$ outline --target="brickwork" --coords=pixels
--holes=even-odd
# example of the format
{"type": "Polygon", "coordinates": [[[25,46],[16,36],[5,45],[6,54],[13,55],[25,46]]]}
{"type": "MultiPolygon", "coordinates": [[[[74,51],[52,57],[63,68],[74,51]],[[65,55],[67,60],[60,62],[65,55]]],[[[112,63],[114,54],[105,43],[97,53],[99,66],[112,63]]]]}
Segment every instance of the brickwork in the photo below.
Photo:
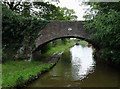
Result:
{"type": "Polygon", "coordinates": [[[47,25],[44,29],[39,32],[40,36],[36,39],[36,46],[37,48],[42,45],[56,39],[61,38],[66,38],[73,37],[87,40],[87,39],[89,35],[89,33],[87,29],[86,31],[83,27],[83,25],[81,21],[51,21],[51,22],[47,24],[47,25]]]}

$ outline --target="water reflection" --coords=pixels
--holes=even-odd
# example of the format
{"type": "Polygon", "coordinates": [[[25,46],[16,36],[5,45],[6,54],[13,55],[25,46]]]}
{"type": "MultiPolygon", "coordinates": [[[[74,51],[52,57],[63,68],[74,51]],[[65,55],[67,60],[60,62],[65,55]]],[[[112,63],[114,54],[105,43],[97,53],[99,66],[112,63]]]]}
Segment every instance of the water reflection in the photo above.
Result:
{"type": "MultiPolygon", "coordinates": [[[[28,87],[118,87],[120,84],[120,75],[118,70],[114,70],[116,69],[110,67],[105,64],[99,64],[101,63],[96,64],[92,56],[92,48],[84,47],[83,47],[79,45],[77,46],[73,46],[75,47],[70,48],[70,50],[66,50],[63,54],[57,65],[52,69],[48,72],[43,75],[41,75],[39,79],[29,84],[28,87]]],[[[107,88],[103,88],[101,89],[105,89],[107,88]]]]}
{"type": "Polygon", "coordinates": [[[93,72],[94,70],[95,62],[92,56],[92,52],[93,52],[91,48],[86,47],[82,47],[80,44],[79,46],[77,45],[72,48],[70,50],[72,56],[71,60],[72,59],[71,61],[72,65],[72,75],[74,76],[74,80],[81,80],[85,78],[88,74],[93,72]]]}

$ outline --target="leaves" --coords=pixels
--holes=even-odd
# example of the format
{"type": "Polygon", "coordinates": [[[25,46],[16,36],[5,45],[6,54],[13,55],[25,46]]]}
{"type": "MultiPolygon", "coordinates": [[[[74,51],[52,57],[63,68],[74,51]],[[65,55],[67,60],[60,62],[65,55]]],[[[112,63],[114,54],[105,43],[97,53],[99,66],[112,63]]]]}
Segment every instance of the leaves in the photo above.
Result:
{"type": "Polygon", "coordinates": [[[3,18],[2,25],[3,23],[2,27],[3,25],[2,30],[2,37],[3,35],[2,41],[3,39],[3,45],[2,45],[4,49],[4,51],[10,50],[14,51],[15,54],[19,48],[25,45],[27,45],[31,47],[31,45],[34,45],[32,44],[36,42],[34,42],[37,37],[40,30],[44,28],[44,26],[49,22],[47,21],[41,21],[41,19],[38,19],[34,17],[30,17],[26,18],[26,17],[15,14],[15,12],[13,12],[10,10],[3,4],[2,7],[3,10],[2,15],[2,20],[3,18]],[[22,43],[25,41],[26,44],[22,43]],[[25,38],[26,37],[28,38],[25,38]]]}
{"type": "Polygon", "coordinates": [[[35,40],[39,35],[37,34],[41,31],[40,30],[44,28],[48,22],[44,20],[76,20],[77,16],[74,15],[75,12],[72,10],[66,9],[68,8],[63,8],[57,7],[54,5],[50,4],[46,2],[18,2],[20,3],[13,1],[15,2],[6,2],[2,3],[2,12],[3,10],[2,17],[3,21],[2,22],[3,29],[2,33],[3,37],[3,45],[4,51],[10,55],[11,54],[15,57],[15,53],[21,48],[19,47],[24,47],[24,55],[30,54],[35,47],[35,40]],[[13,52],[13,53],[9,53],[8,50],[14,51],[13,52]],[[36,12],[35,9],[32,8],[36,8],[37,10],[36,12]],[[43,20],[45,21],[42,21],[43,20]]]}
{"type": "Polygon", "coordinates": [[[84,27],[87,29],[88,29],[93,33],[90,37],[90,38],[95,44],[99,45],[100,50],[101,49],[105,49],[104,48],[106,49],[101,51],[101,55],[103,59],[106,58],[110,60],[108,61],[112,60],[111,61],[116,63],[120,63],[120,55],[119,57],[120,51],[119,53],[120,47],[120,24],[119,26],[120,20],[120,10],[118,8],[120,5],[120,3],[112,3],[113,6],[112,6],[108,3],[92,3],[93,9],[94,11],[94,9],[98,9],[99,11],[99,13],[97,13],[93,20],[86,22],[84,27]],[[117,5],[119,4],[119,5],[117,8],[116,5],[117,5]],[[94,5],[97,5],[95,8],[94,5]],[[103,13],[100,13],[101,12],[103,13]]]}

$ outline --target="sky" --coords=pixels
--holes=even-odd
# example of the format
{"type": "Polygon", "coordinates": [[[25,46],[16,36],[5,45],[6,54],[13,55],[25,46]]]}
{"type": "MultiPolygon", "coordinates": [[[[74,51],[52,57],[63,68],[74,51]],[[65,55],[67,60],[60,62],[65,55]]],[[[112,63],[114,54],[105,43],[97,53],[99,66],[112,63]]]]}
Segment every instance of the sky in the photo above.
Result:
{"type": "MultiPolygon", "coordinates": [[[[92,2],[116,2],[120,1],[120,0],[58,0],[61,2],[57,4],[56,3],[55,1],[57,0],[46,0],[49,1],[54,1],[51,3],[57,6],[63,7],[67,7],[69,9],[73,9],[75,12],[78,18],[77,20],[82,21],[84,20],[83,16],[85,15],[85,11],[88,9],[90,9],[90,6],[88,5],[82,5],[81,6],[82,2],[86,1],[87,3],[87,1],[92,2]]],[[[95,14],[94,10],[92,13],[95,14]]],[[[90,13],[90,12],[89,11],[89,13],[90,13]]]]}
{"type": "Polygon", "coordinates": [[[78,19],[76,20],[82,21],[80,20],[84,20],[83,16],[85,13],[86,9],[90,8],[90,6],[88,5],[81,5],[83,0],[60,0],[60,3],[56,4],[58,3],[54,2],[51,3],[57,6],[63,7],[67,7],[68,9],[72,9],[76,12],[75,13],[78,17],[78,19]]]}

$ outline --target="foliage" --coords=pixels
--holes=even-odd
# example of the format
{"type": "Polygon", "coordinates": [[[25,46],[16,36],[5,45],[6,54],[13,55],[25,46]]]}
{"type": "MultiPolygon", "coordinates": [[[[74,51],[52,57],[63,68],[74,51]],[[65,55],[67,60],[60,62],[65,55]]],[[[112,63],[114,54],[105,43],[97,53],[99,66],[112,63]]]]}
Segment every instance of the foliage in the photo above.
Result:
{"type": "Polygon", "coordinates": [[[20,0],[20,2],[16,2],[16,0],[13,1],[15,2],[10,2],[6,0],[7,1],[2,2],[2,16],[3,22],[2,20],[3,32],[2,31],[3,39],[3,61],[7,61],[4,59],[9,59],[6,57],[10,56],[12,60],[19,58],[19,60],[22,56],[22,54],[18,55],[16,54],[19,54],[19,51],[22,47],[24,59],[31,59],[31,55],[33,50],[34,50],[35,46],[35,40],[39,35],[38,36],[39,31],[45,27],[48,22],[44,20],[76,20],[77,17],[74,14],[75,12],[66,8],[61,8],[51,4],[47,2],[27,2],[20,0]]]}
{"type": "Polygon", "coordinates": [[[62,39],[55,39],[57,40],[53,40],[52,43],[52,47],[54,47],[58,45],[62,45],[63,42],[62,39]]]}
{"type": "Polygon", "coordinates": [[[64,51],[70,47],[74,45],[74,42],[71,42],[71,43],[65,45],[64,44],[58,45],[56,47],[52,47],[50,50],[40,55],[41,58],[47,58],[49,56],[54,54],[54,55],[57,55],[58,53],[60,53],[64,51]],[[55,54],[54,53],[55,53],[55,54]]]}
{"type": "Polygon", "coordinates": [[[84,48],[87,44],[87,42],[82,40],[80,40],[79,42],[80,46],[81,44],[84,48]]]}
{"type": "Polygon", "coordinates": [[[116,11],[120,11],[119,7],[120,9],[120,2],[89,2],[86,4],[89,4],[92,8],[92,10],[98,10],[99,13],[108,13],[110,9],[112,9],[116,11]]]}
{"type": "Polygon", "coordinates": [[[94,43],[99,46],[99,49],[103,49],[100,52],[102,60],[103,59],[107,59],[107,61],[112,62],[119,64],[120,62],[120,56],[119,56],[120,54],[119,49],[120,51],[119,45],[120,47],[120,28],[119,30],[120,26],[119,24],[120,22],[120,10],[118,9],[119,7],[120,5],[120,3],[114,3],[112,3],[113,6],[110,5],[110,3],[91,3],[93,7],[93,10],[96,9],[98,10],[98,13],[94,16],[93,20],[89,21],[86,23],[85,24],[85,28],[90,30],[92,34],[90,37],[90,38],[93,42],[94,43]],[[118,5],[119,4],[119,6],[118,7],[118,5]]]}
{"type": "Polygon", "coordinates": [[[3,2],[7,7],[8,5],[8,8],[14,12],[15,12],[20,15],[27,17],[31,17],[31,11],[33,10],[32,7],[32,3],[21,0],[19,1],[15,0],[13,1],[3,0],[3,2]]]}
{"type": "MultiPolygon", "coordinates": [[[[75,16],[74,14],[75,14],[74,10],[70,9],[68,9],[65,7],[62,8],[54,6],[54,5],[48,3],[42,2],[33,2],[33,4],[36,9],[41,9],[38,11],[33,12],[33,14],[31,15],[36,16],[43,19],[44,20],[67,20],[65,21],[70,20],[76,20],[77,18],[76,14],[75,16]]],[[[62,41],[65,45],[65,42],[67,41],[60,39],[62,40],[59,39],[57,40],[52,41],[52,43],[51,43],[53,47],[54,47],[61,44],[62,41]]],[[[46,45],[41,49],[42,53],[47,51],[48,48],[48,50],[52,47],[48,44],[46,45]]]]}
{"type": "MultiPolygon", "coordinates": [[[[74,40],[70,40],[69,44],[67,41],[66,45],[65,45],[61,43],[61,45],[57,45],[54,47],[53,47],[44,53],[43,53],[39,56],[42,58],[46,58],[51,55],[54,55],[52,54],[56,55],[62,52],[71,47],[75,45],[76,40],[79,40],[77,39],[72,39],[74,40]]],[[[79,41],[80,45],[84,46],[88,43],[85,41],[81,41],[83,40],[79,41]]],[[[59,40],[56,40],[60,42],[60,38],[59,40]]],[[[68,40],[67,38],[66,40],[68,40]]]]}
{"type": "Polygon", "coordinates": [[[52,43],[52,47],[55,47],[59,45],[64,45],[62,44],[66,45],[69,41],[70,43],[70,38],[60,38],[62,39],[53,40],[52,43]]]}
{"type": "MultiPolygon", "coordinates": [[[[61,13],[64,15],[61,17],[65,17],[62,19],[59,20],[77,20],[77,16],[75,15],[75,11],[73,9],[69,9],[65,7],[61,8],[59,7],[60,14],[61,13]]],[[[58,20],[57,18],[56,20],[58,20]]]]}
{"type": "Polygon", "coordinates": [[[37,17],[42,19],[45,20],[76,20],[77,18],[77,16],[73,14],[75,14],[75,13],[71,8],[71,10],[64,7],[65,8],[60,8],[58,5],[58,7],[54,5],[47,2],[33,2],[33,6],[39,11],[33,11],[32,14],[33,16],[37,16],[37,17]]]}
{"type": "Polygon", "coordinates": [[[67,43],[67,39],[63,38],[61,38],[62,44],[66,44],[67,43]]]}
{"type": "Polygon", "coordinates": [[[0,88],[2,88],[2,64],[0,64],[0,88]]]}
{"type": "Polygon", "coordinates": [[[47,44],[41,48],[41,53],[45,53],[46,52],[52,48],[52,42],[51,42],[47,44]]]}
{"type": "Polygon", "coordinates": [[[66,45],[69,40],[68,38],[62,38],[60,39],[54,40],[50,42],[49,43],[44,45],[41,49],[41,53],[44,53],[48,51],[53,47],[55,47],[61,45],[66,45]]]}
{"type": "Polygon", "coordinates": [[[30,68],[27,69],[14,72],[10,72],[9,74],[9,72],[5,74],[2,76],[3,80],[2,85],[3,89],[5,87],[13,87],[20,86],[24,86],[25,83],[34,79],[38,77],[39,75],[39,73],[40,75],[42,71],[50,70],[48,69],[54,64],[45,64],[41,66],[38,66],[30,68]]]}
{"type": "Polygon", "coordinates": [[[49,3],[50,2],[26,2],[22,0],[19,1],[21,2],[17,2],[16,0],[13,1],[15,2],[4,1],[4,5],[5,3],[12,11],[16,12],[20,15],[27,17],[35,16],[35,17],[45,20],[76,20],[77,18],[77,16],[73,14],[75,14],[75,12],[71,9],[67,9],[66,7],[60,8],[58,5],[58,7],[54,5],[49,3]]]}
{"type": "Polygon", "coordinates": [[[65,62],[65,64],[69,65],[66,63],[71,62],[69,59],[72,57],[70,55],[71,55],[70,50],[68,49],[64,51],[64,53],[62,54],[61,58],[62,58],[62,60],[64,60],[63,64],[65,62]],[[69,60],[69,61],[68,61],[69,60]]]}
{"type": "MultiPolygon", "coordinates": [[[[2,16],[2,20],[3,18],[2,25],[4,27],[2,27],[3,45],[3,51],[6,51],[7,54],[7,51],[9,55],[9,53],[11,54],[12,51],[14,55],[15,53],[16,55],[17,50],[21,48],[19,47],[22,47],[23,46],[25,50],[27,49],[29,51],[33,50],[35,45],[36,44],[33,44],[35,40],[39,35],[38,34],[41,29],[43,29],[48,22],[49,21],[41,21],[41,19],[38,19],[34,17],[31,17],[27,18],[23,16],[18,15],[14,12],[13,12],[7,8],[3,3],[2,5],[2,11],[3,9],[2,16]],[[9,52],[10,50],[11,52],[9,52]]],[[[26,50],[25,53],[27,53],[26,50]]],[[[14,56],[13,58],[16,56],[12,55],[14,56]]]]}

